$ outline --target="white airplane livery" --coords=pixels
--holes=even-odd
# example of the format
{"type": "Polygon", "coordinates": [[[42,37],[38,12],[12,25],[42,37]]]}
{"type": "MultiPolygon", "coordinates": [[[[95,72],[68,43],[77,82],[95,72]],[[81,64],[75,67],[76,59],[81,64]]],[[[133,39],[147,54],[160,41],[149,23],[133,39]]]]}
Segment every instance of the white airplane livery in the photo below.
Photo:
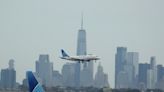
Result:
{"type": "Polygon", "coordinates": [[[61,51],[62,55],[63,56],[59,58],[72,61],[83,62],[81,63],[86,62],[94,61],[95,59],[95,61],[100,59],[98,56],[89,54],[87,55],[71,56],[70,56],[62,49],[61,51]]]}

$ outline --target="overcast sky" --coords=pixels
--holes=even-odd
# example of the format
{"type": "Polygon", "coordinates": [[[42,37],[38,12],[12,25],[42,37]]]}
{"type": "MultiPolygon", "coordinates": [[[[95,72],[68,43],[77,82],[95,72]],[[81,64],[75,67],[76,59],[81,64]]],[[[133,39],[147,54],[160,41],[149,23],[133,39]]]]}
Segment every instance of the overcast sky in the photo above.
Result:
{"type": "Polygon", "coordinates": [[[164,64],[164,0],[0,0],[0,69],[8,67],[8,63],[9,59],[15,59],[15,68],[17,71],[17,81],[20,82],[25,76],[25,71],[30,70],[35,71],[35,61],[38,60],[39,54],[50,54],[50,59],[54,64],[54,70],[61,70],[62,66],[66,61],[61,60],[59,59],[60,53],[60,49],[63,48],[71,55],[76,55],[77,34],[79,28],[80,30],[81,13],[83,10],[84,14],[84,27],[87,33],[87,48],[88,54],[95,54],[100,56],[101,58],[100,62],[103,64],[104,70],[109,76],[109,82],[112,88],[114,85],[114,70],[116,47],[119,46],[123,46],[128,47],[128,51],[135,52],[139,52],[140,56],[140,62],[149,62],[151,56],[156,56],[158,64],[164,64]]]}

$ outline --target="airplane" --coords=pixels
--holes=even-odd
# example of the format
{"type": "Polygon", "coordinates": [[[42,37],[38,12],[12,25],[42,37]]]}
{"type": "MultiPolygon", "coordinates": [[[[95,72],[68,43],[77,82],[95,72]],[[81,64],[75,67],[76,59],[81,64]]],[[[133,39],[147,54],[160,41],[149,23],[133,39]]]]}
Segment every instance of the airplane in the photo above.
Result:
{"type": "Polygon", "coordinates": [[[29,87],[29,92],[45,92],[42,86],[41,85],[36,79],[32,72],[33,71],[28,71],[27,74],[28,83],[29,87]]]}
{"type": "Polygon", "coordinates": [[[85,62],[89,62],[95,60],[95,61],[100,59],[98,56],[89,54],[87,55],[71,56],[70,56],[62,49],[61,48],[62,57],[59,58],[72,61],[76,61],[80,63],[80,62],[84,63],[85,62]]]}

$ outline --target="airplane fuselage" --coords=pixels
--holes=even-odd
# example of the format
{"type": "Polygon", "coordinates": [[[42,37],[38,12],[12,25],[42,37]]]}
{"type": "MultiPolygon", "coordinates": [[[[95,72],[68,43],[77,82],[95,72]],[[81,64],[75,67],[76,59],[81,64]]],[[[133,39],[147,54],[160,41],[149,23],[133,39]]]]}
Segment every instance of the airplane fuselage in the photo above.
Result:
{"type": "Polygon", "coordinates": [[[59,58],[72,61],[83,62],[81,63],[85,62],[89,62],[95,60],[95,61],[101,59],[99,57],[91,54],[85,55],[71,56],[70,56],[62,49],[61,51],[62,55],[63,56],[59,58]]]}
{"type": "Polygon", "coordinates": [[[91,55],[81,55],[79,56],[73,56],[65,57],[61,57],[61,59],[64,59],[72,61],[84,61],[88,62],[93,60],[97,60],[101,59],[97,57],[99,56],[91,55]]]}

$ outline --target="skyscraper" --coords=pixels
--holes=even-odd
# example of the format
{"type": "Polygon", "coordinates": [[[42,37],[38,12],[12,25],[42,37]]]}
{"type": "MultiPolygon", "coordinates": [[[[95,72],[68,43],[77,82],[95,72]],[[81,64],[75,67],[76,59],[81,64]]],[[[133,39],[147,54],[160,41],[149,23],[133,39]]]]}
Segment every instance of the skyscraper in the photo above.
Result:
{"type": "Polygon", "coordinates": [[[118,89],[121,88],[129,88],[129,87],[128,83],[129,84],[128,80],[128,76],[127,72],[123,71],[120,71],[118,75],[117,76],[117,85],[116,85],[118,89]]]}
{"type": "Polygon", "coordinates": [[[127,71],[128,76],[129,88],[136,88],[138,79],[138,67],[139,57],[139,53],[137,52],[127,52],[126,59],[126,63],[124,68],[126,68],[125,71],[126,73],[127,71]]]}
{"type": "Polygon", "coordinates": [[[154,89],[154,85],[155,87],[154,82],[153,70],[152,69],[148,69],[147,74],[147,88],[150,89],[154,89]]]}
{"type": "Polygon", "coordinates": [[[78,36],[77,45],[77,55],[86,55],[87,53],[86,39],[86,32],[84,28],[83,30],[83,15],[82,17],[81,24],[81,28],[78,32],[78,36]]]}
{"type": "Polygon", "coordinates": [[[63,86],[62,82],[63,78],[63,76],[58,72],[60,71],[53,71],[53,87],[56,86],[54,87],[59,86],[63,86]]]}
{"type": "Polygon", "coordinates": [[[158,65],[157,68],[157,82],[160,82],[164,77],[164,67],[162,65],[158,65]]]}
{"type": "Polygon", "coordinates": [[[141,85],[144,86],[145,89],[147,86],[147,72],[150,68],[150,64],[146,63],[142,64],[144,63],[140,63],[139,66],[139,71],[138,80],[138,84],[139,88],[141,85]]]}
{"type": "MultiPolygon", "coordinates": [[[[132,64],[127,63],[124,65],[124,71],[122,71],[123,73],[122,74],[119,73],[119,76],[118,79],[121,79],[120,77],[124,76],[122,74],[126,74],[127,78],[126,80],[125,79],[121,80],[121,81],[126,81],[126,82],[122,82],[123,84],[119,84],[119,85],[124,85],[119,87],[134,88],[134,82],[135,82],[135,79],[134,79],[134,68],[132,64]],[[123,83],[126,83],[126,84],[123,83]],[[125,86],[125,85],[127,85],[125,86]]],[[[120,81],[119,82],[120,83],[120,81]]]]}
{"type": "Polygon", "coordinates": [[[10,59],[8,65],[9,65],[9,69],[14,69],[14,60],[12,59],[10,59]]]}
{"type": "Polygon", "coordinates": [[[134,71],[134,76],[136,77],[138,74],[138,67],[139,57],[139,53],[137,52],[128,52],[127,55],[126,63],[127,61],[128,63],[133,65],[134,71]]]}
{"type": "Polygon", "coordinates": [[[158,65],[157,68],[157,83],[156,87],[157,89],[161,89],[164,90],[164,69],[163,65],[158,65]]]}
{"type": "MultiPolygon", "coordinates": [[[[77,48],[77,55],[86,55],[87,54],[86,47],[86,32],[83,28],[83,15],[82,17],[81,24],[81,28],[78,32],[77,48]]],[[[80,82],[81,78],[80,80],[81,72],[81,64],[77,62],[75,66],[75,83],[76,87],[79,87],[80,86],[80,82]]]]}
{"type": "Polygon", "coordinates": [[[104,73],[103,68],[101,65],[101,63],[99,63],[95,77],[94,84],[94,86],[98,88],[109,87],[108,79],[108,75],[104,73]]]}
{"type": "MultiPolygon", "coordinates": [[[[93,62],[88,62],[90,63],[85,62],[83,65],[82,69],[81,70],[81,65],[80,63],[76,63],[75,68],[75,84],[77,87],[82,86],[91,86],[93,83],[93,62]]],[[[86,55],[87,53],[86,37],[86,32],[84,28],[83,30],[83,16],[82,14],[81,27],[81,28],[78,32],[77,48],[77,55],[86,55]]]]}
{"type": "Polygon", "coordinates": [[[119,88],[120,87],[119,84],[119,76],[117,75],[121,75],[118,73],[124,74],[120,72],[124,71],[124,66],[126,62],[126,60],[127,48],[125,47],[117,47],[117,52],[115,56],[115,88],[119,88]]]}
{"type": "Polygon", "coordinates": [[[75,74],[74,74],[76,70],[74,69],[75,65],[74,63],[67,63],[65,64],[64,64],[62,69],[62,73],[63,79],[62,77],[63,81],[63,86],[68,87],[72,87],[77,86],[73,83],[75,83],[74,80],[75,75],[74,77],[75,74]]]}
{"type": "Polygon", "coordinates": [[[147,74],[149,74],[149,76],[146,77],[150,78],[149,76],[151,76],[151,80],[148,79],[147,80],[149,80],[148,82],[150,83],[148,85],[147,87],[152,89],[154,89],[157,81],[157,66],[156,66],[156,59],[155,59],[155,56],[153,56],[150,58],[150,68],[147,74]],[[151,85],[150,84],[151,83],[151,85]],[[151,74],[151,75],[150,74],[151,74]],[[149,82],[150,81],[150,82],[149,82]]]}
{"type": "Polygon", "coordinates": [[[139,57],[139,53],[137,52],[127,52],[127,48],[125,47],[117,47],[117,52],[115,56],[115,88],[136,88],[138,79],[138,67],[139,57]]]}
{"type": "Polygon", "coordinates": [[[51,87],[52,85],[52,80],[53,66],[53,62],[52,64],[49,60],[49,55],[41,55],[40,54],[39,59],[40,60],[36,61],[36,73],[41,80],[43,85],[45,85],[47,87],[51,87]]]}
{"type": "Polygon", "coordinates": [[[1,84],[2,88],[12,89],[16,87],[16,72],[14,68],[14,60],[10,59],[12,60],[9,60],[9,67],[6,69],[2,69],[1,72],[1,84]]]}

